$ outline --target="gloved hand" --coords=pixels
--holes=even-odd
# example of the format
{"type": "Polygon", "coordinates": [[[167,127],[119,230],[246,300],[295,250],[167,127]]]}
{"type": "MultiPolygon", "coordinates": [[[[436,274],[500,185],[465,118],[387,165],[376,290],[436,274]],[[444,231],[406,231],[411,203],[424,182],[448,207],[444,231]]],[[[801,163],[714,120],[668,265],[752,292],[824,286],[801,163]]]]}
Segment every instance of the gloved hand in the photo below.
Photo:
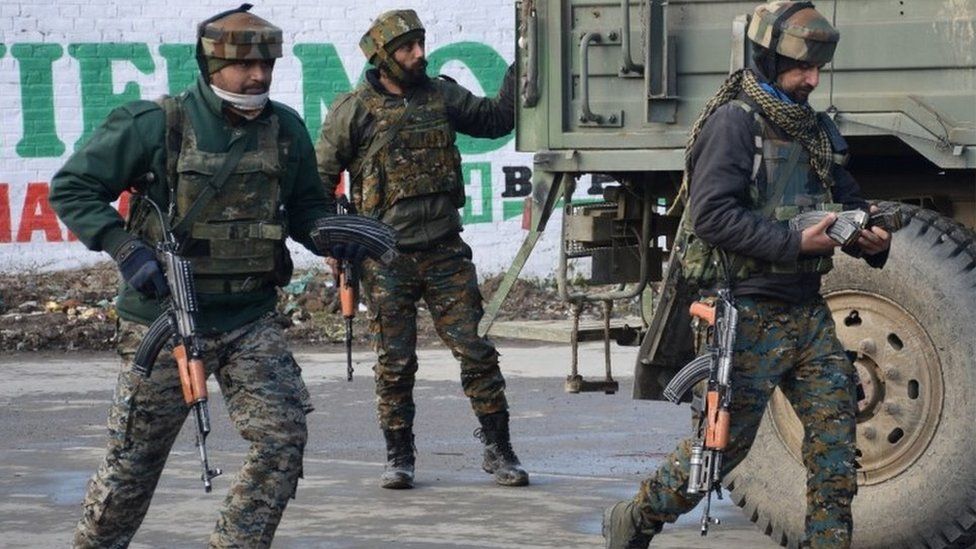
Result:
{"type": "Polygon", "coordinates": [[[330,249],[329,255],[333,258],[340,261],[344,260],[359,264],[367,255],[367,248],[359,244],[354,243],[334,244],[330,249]]]}
{"type": "Polygon", "coordinates": [[[161,267],[152,250],[139,239],[132,239],[125,243],[116,254],[116,260],[123,279],[132,287],[146,296],[162,298],[169,295],[169,289],[161,267]]]}

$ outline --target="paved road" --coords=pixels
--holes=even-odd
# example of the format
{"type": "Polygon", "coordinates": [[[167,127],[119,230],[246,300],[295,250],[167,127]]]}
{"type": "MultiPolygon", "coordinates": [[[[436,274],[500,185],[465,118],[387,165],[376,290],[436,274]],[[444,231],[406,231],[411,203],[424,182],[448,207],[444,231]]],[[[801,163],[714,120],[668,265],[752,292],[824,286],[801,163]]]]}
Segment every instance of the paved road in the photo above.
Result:
{"type": "MultiPolygon", "coordinates": [[[[276,538],[276,548],[375,548],[395,543],[404,548],[599,547],[601,509],[616,500],[631,497],[643,475],[652,469],[689,427],[688,408],[630,399],[633,349],[614,349],[622,391],[615,395],[568,395],[561,390],[570,351],[564,346],[500,346],[508,382],[516,450],[532,476],[532,486],[523,489],[498,487],[479,468],[480,443],[471,436],[477,424],[459,387],[456,364],[443,347],[423,350],[417,388],[417,489],[410,491],[385,491],[376,486],[383,462],[382,438],[375,422],[369,350],[358,350],[356,380],[345,382],[343,353],[304,351],[296,354],[317,409],[309,418],[310,441],[297,499],[290,504],[276,538]]],[[[104,422],[118,365],[114,355],[26,355],[0,356],[0,547],[67,547],[87,481],[101,457],[105,433],[104,422]]],[[[229,473],[215,480],[214,494],[202,493],[192,434],[189,422],[175,446],[147,517],[131,547],[203,547],[230,479],[229,473]]],[[[714,514],[724,522],[703,539],[698,534],[698,511],[690,514],[656,538],[654,547],[775,547],[726,499],[713,505],[714,514]]],[[[219,397],[212,400],[213,432],[208,440],[213,464],[234,472],[247,448],[233,430],[219,397]]],[[[602,345],[584,346],[580,360],[584,370],[602,371],[602,345]]]]}

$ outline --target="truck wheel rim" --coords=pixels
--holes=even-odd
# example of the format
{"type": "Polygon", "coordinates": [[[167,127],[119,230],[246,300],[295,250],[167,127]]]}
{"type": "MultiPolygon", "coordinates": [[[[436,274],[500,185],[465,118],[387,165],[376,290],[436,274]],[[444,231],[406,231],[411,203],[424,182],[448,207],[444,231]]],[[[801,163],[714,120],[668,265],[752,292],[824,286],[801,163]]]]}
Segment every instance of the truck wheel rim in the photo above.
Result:
{"type": "MultiPolygon", "coordinates": [[[[843,290],[826,295],[826,299],[836,325],[838,338],[853,359],[864,395],[859,401],[857,418],[858,476],[859,486],[882,483],[906,471],[924,452],[936,432],[943,404],[943,385],[942,368],[936,350],[924,328],[911,314],[895,303],[879,295],[863,291],[843,290]]],[[[775,431],[797,461],[801,463],[802,426],[786,398],[777,390],[770,402],[769,411],[775,431]]]]}

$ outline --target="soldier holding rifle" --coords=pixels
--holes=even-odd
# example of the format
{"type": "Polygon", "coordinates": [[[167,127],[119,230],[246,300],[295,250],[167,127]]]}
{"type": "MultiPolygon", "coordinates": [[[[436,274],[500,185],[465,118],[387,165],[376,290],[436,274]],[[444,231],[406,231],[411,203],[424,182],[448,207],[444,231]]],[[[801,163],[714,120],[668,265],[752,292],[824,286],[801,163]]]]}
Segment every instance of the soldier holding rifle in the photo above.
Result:
{"type": "MultiPolygon", "coordinates": [[[[125,547],[141,524],[172,445],[209,374],[219,383],[231,420],[250,447],[224,501],[210,541],[210,547],[269,547],[288,501],[295,496],[307,437],[306,415],[313,408],[299,368],[288,349],[281,324],[275,319],[276,287],[288,283],[293,267],[284,241],[288,235],[314,251],[310,232],[331,212],[315,167],[313,147],[301,118],[289,107],[268,99],[275,59],[282,57],[282,30],[249,12],[249,4],[219,14],[199,24],[196,43],[200,78],[179,96],[130,103],[117,109],[54,177],[50,199],[60,217],[89,249],[110,253],[124,278],[117,304],[119,315],[118,349],[123,361],[109,416],[109,438],[106,455],[88,486],[83,515],[74,533],[75,547],[125,547]],[[189,330],[178,331],[189,361],[202,363],[202,372],[195,372],[192,401],[184,401],[177,367],[167,352],[159,354],[154,367],[132,363],[150,323],[173,310],[189,330]],[[139,188],[126,223],[110,205],[136,180],[139,188]],[[189,264],[181,279],[194,284],[173,284],[176,273],[166,271],[189,264]],[[176,240],[155,251],[171,228],[176,240]],[[171,290],[192,296],[187,300],[167,299],[171,290]]],[[[220,472],[205,465],[204,483],[220,472]]]]}
{"type": "MultiPolygon", "coordinates": [[[[831,255],[840,244],[827,232],[838,216],[825,212],[820,221],[801,230],[790,227],[789,220],[801,212],[867,209],[856,183],[843,166],[847,146],[829,118],[813,110],[807,101],[819,82],[821,68],[831,60],[840,35],[810,2],[772,2],[756,8],[747,32],[754,45],[754,67],[734,73],[707,104],[691,131],[686,166],[689,195],[685,226],[690,228],[682,259],[683,275],[707,294],[729,282],[739,321],[732,352],[729,438],[721,464],[721,476],[736,466],[747,454],[773,389],[781,387],[804,426],[803,459],[808,473],[805,547],[849,547],[852,528],[851,503],[856,490],[855,465],[855,369],[837,338],[831,314],[820,293],[821,277],[831,269],[831,255]]],[[[609,507],[604,514],[604,534],[608,548],[645,547],[662,526],[694,508],[706,493],[687,485],[695,439],[686,439],[642,485],[634,499],[609,507]]],[[[871,266],[879,268],[886,262],[891,233],[879,227],[861,229],[844,251],[863,257],[871,266]]]]}

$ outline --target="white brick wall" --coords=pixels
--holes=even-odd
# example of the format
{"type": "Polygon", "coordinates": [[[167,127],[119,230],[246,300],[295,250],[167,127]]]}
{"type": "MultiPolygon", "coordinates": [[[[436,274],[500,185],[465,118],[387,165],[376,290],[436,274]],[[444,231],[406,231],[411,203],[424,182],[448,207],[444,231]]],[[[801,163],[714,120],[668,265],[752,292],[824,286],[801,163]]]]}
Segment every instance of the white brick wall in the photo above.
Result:
{"type": "MultiPolygon", "coordinates": [[[[52,231],[50,216],[45,217],[46,197],[35,203],[26,203],[30,183],[46,184],[72,151],[85,127],[84,112],[99,100],[118,101],[112,98],[83,97],[82,82],[110,78],[112,94],[120,94],[128,87],[137,87],[141,98],[152,98],[168,91],[168,61],[159,53],[162,44],[193,44],[196,23],[238,3],[209,0],[171,0],[161,3],[138,3],[109,0],[4,0],[0,5],[0,127],[0,270],[70,268],[106,259],[107,255],[90,252],[77,242],[70,242],[64,226],[52,231]],[[111,74],[81,74],[81,63],[71,55],[73,44],[113,45],[125,43],[145,44],[153,65],[147,75],[125,60],[111,62],[111,74]],[[61,47],[48,73],[30,69],[38,65],[37,47],[61,47]],[[23,143],[41,144],[32,149],[23,143]],[[34,110],[24,111],[28,102],[34,110]]],[[[279,25],[285,32],[285,57],[276,65],[272,96],[310,117],[310,106],[305,104],[303,65],[292,49],[297,45],[333,45],[340,59],[347,78],[354,86],[365,64],[357,42],[373,17],[384,10],[403,7],[416,8],[428,29],[428,53],[467,41],[488,46],[508,64],[514,57],[514,0],[424,0],[357,2],[350,0],[274,0],[257,3],[253,12],[279,25]]],[[[510,138],[502,147],[487,153],[465,155],[465,163],[490,163],[491,197],[487,215],[477,202],[471,211],[482,216],[466,225],[465,238],[471,243],[482,274],[504,271],[510,263],[523,236],[518,217],[502,220],[506,202],[515,203],[522,199],[502,199],[505,166],[531,166],[531,155],[515,152],[510,138]]],[[[532,276],[549,276],[556,259],[556,225],[536,252],[526,271],[532,276]]],[[[476,77],[486,69],[474,59],[446,64],[443,71],[477,93],[483,93],[476,77]]],[[[480,196],[479,181],[469,181],[469,198],[480,196]]],[[[316,260],[302,250],[296,250],[300,265],[316,260]]],[[[324,117],[327,104],[319,109],[324,117]]]]}

